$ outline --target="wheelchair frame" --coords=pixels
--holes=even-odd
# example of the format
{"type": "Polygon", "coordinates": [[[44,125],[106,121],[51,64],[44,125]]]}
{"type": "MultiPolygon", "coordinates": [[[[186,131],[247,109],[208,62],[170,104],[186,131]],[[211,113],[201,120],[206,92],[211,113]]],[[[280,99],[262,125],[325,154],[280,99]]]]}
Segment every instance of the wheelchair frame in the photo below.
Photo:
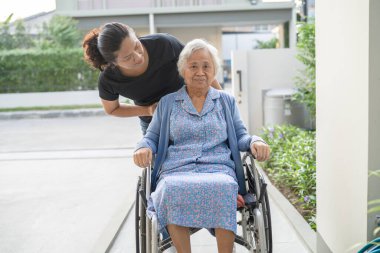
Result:
{"type": "MultiPolygon", "coordinates": [[[[267,185],[262,174],[257,168],[255,164],[254,158],[251,153],[247,152],[243,155],[242,161],[245,177],[247,193],[244,197],[246,204],[244,207],[236,209],[240,214],[240,220],[236,223],[241,227],[242,235],[235,235],[235,243],[242,245],[251,253],[272,253],[272,237],[271,220],[269,200],[266,188],[267,185]]],[[[147,202],[151,192],[150,187],[150,182],[151,168],[146,168],[138,180],[136,193],[135,210],[135,227],[136,253],[160,253],[173,246],[174,246],[170,237],[163,240],[158,231],[158,226],[156,217],[149,219],[146,214],[147,202]]],[[[202,228],[190,228],[190,235],[194,234],[202,228]]]]}

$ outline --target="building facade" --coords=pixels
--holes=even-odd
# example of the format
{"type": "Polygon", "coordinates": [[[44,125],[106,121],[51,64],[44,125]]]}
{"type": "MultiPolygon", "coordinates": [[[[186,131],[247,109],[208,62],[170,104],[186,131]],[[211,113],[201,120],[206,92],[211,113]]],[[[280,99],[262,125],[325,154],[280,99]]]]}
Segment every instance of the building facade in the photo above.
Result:
{"type": "MultiPolygon", "coordinates": [[[[185,43],[195,38],[203,38],[213,44],[219,51],[224,63],[228,63],[230,59],[229,51],[240,49],[254,49],[257,40],[267,40],[275,36],[279,42],[279,47],[295,47],[295,5],[294,0],[277,0],[277,2],[269,2],[269,0],[154,0],[142,0],[138,1],[126,0],[56,0],[56,14],[72,17],[78,21],[78,28],[84,33],[107,22],[121,22],[133,27],[137,34],[141,36],[151,33],[168,33],[175,36],[185,43]]],[[[220,71],[219,81],[223,81],[227,75],[226,71],[220,71]]]]}

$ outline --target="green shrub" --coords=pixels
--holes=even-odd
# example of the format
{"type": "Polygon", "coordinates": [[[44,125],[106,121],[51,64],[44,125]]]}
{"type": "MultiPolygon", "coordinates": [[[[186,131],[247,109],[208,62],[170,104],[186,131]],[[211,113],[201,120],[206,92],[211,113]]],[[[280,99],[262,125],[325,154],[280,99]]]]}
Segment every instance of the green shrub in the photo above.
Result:
{"type": "Polygon", "coordinates": [[[13,46],[15,42],[13,37],[10,33],[10,27],[9,25],[13,15],[13,13],[9,15],[5,21],[0,21],[0,50],[7,50],[13,48],[13,46]]]}
{"type": "Polygon", "coordinates": [[[278,43],[278,39],[277,38],[273,38],[267,41],[257,40],[256,39],[257,44],[255,48],[256,49],[269,49],[276,48],[278,43]]]}
{"type": "Polygon", "coordinates": [[[299,72],[295,79],[295,84],[298,89],[297,93],[295,94],[293,98],[301,103],[306,105],[312,117],[315,118],[316,112],[316,72],[315,49],[315,25],[313,21],[309,23],[300,23],[298,35],[297,49],[298,49],[297,59],[304,65],[305,69],[299,72]]]}
{"type": "Polygon", "coordinates": [[[43,28],[42,32],[40,35],[42,40],[38,43],[38,47],[45,49],[50,48],[74,48],[80,45],[81,38],[78,28],[77,30],[77,25],[78,21],[70,17],[57,15],[54,15],[48,23],[44,23],[42,28],[43,28]]]}
{"type": "Polygon", "coordinates": [[[92,70],[83,60],[83,51],[79,48],[74,49],[51,49],[47,50],[31,49],[20,49],[5,51],[0,51],[0,93],[31,92],[62,91],[85,90],[91,90],[96,89],[97,85],[98,71],[92,70]]]}
{"type": "Polygon", "coordinates": [[[267,141],[271,149],[271,157],[269,161],[265,162],[263,166],[275,185],[280,186],[284,186],[292,191],[297,197],[296,205],[301,207],[303,211],[302,213],[313,229],[315,229],[316,197],[316,161],[315,138],[315,132],[311,131],[307,131],[290,125],[283,125],[272,128],[264,128],[263,138],[267,141]]]}

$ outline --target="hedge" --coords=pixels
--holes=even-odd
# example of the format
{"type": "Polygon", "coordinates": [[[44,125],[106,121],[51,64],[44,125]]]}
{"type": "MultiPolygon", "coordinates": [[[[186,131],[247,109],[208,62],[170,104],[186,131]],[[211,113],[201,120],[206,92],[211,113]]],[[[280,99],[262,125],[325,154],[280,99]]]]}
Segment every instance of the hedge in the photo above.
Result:
{"type": "Polygon", "coordinates": [[[97,81],[99,72],[90,68],[83,60],[83,50],[79,49],[52,49],[46,50],[32,49],[0,51],[0,93],[36,92],[59,91],[90,90],[97,89],[97,81]]]}
{"type": "Polygon", "coordinates": [[[271,148],[271,157],[263,166],[275,185],[288,188],[295,194],[298,199],[293,203],[302,209],[302,214],[312,228],[316,229],[315,219],[316,213],[316,158],[315,131],[308,131],[289,125],[279,125],[272,127],[264,128],[262,137],[264,138],[271,148]]]}

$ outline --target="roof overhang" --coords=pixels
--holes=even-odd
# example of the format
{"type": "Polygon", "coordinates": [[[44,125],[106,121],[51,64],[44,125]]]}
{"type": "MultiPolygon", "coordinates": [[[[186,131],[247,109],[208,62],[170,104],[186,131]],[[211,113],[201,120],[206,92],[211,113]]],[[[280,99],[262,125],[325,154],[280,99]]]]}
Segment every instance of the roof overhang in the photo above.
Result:
{"type": "Polygon", "coordinates": [[[150,16],[153,16],[155,27],[159,28],[170,27],[190,27],[213,26],[238,26],[258,24],[277,24],[284,23],[291,20],[294,7],[294,2],[281,2],[279,3],[262,3],[255,5],[214,6],[165,8],[151,8],[127,10],[122,9],[92,10],[81,11],[59,12],[58,14],[71,16],[79,21],[78,28],[82,30],[88,30],[108,22],[120,22],[125,23],[135,28],[145,28],[149,27],[150,16]]]}

